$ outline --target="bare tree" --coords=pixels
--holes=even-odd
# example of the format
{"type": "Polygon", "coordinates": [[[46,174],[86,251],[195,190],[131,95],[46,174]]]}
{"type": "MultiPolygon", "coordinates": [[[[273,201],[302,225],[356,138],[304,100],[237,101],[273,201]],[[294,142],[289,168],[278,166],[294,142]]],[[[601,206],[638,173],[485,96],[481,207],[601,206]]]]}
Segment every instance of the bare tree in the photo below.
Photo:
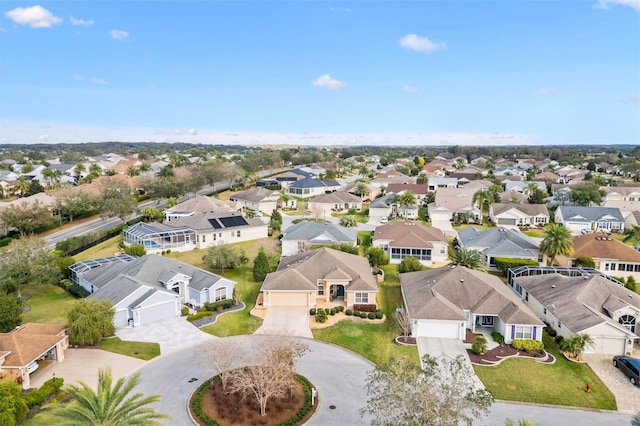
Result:
{"type": "Polygon", "coordinates": [[[222,385],[224,391],[226,391],[229,380],[232,375],[233,368],[243,364],[243,353],[237,340],[226,338],[211,340],[205,345],[204,350],[196,352],[194,355],[200,365],[207,367],[211,367],[219,373],[222,385]]]}
{"type": "Polygon", "coordinates": [[[396,322],[400,328],[403,334],[403,340],[406,341],[411,331],[411,320],[406,310],[402,308],[398,307],[395,311],[393,315],[396,322]]]}
{"type": "Polygon", "coordinates": [[[272,337],[264,343],[261,352],[257,354],[253,360],[255,364],[231,371],[228,381],[230,392],[239,392],[245,397],[254,397],[260,406],[260,412],[262,416],[266,415],[266,405],[271,398],[283,398],[295,383],[295,375],[294,370],[296,361],[308,350],[308,346],[302,342],[288,337],[282,337],[276,338],[272,337]]]}

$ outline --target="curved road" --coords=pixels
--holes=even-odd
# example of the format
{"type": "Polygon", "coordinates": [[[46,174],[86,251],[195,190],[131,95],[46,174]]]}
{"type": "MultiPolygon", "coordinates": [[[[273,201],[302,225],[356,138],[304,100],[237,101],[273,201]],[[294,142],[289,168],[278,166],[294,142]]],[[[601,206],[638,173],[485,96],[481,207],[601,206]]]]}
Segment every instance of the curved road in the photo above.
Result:
{"type": "MultiPolygon", "coordinates": [[[[366,390],[364,385],[367,373],[373,366],[369,361],[352,352],[333,345],[313,340],[303,339],[310,346],[310,351],[299,361],[297,371],[309,379],[317,387],[319,398],[317,412],[307,424],[312,425],[359,425],[370,424],[370,417],[361,418],[358,410],[365,405],[367,400],[366,390]],[[332,404],[336,409],[329,409],[332,404]]],[[[194,356],[203,346],[197,345],[148,362],[141,370],[143,379],[137,390],[145,394],[160,393],[163,399],[155,406],[159,412],[170,414],[173,418],[164,424],[185,426],[193,424],[188,415],[186,407],[191,394],[202,382],[217,373],[213,368],[205,368],[199,364],[194,356]],[[195,382],[188,382],[193,378],[198,378],[195,382]]],[[[480,419],[475,423],[484,426],[503,426],[506,418],[518,419],[525,418],[546,426],[555,425],[608,426],[630,425],[632,415],[613,412],[604,412],[500,402],[496,402],[491,408],[489,415],[480,419]]],[[[274,336],[249,335],[226,338],[235,340],[240,344],[243,351],[248,354],[260,350],[263,340],[274,336]]]]}

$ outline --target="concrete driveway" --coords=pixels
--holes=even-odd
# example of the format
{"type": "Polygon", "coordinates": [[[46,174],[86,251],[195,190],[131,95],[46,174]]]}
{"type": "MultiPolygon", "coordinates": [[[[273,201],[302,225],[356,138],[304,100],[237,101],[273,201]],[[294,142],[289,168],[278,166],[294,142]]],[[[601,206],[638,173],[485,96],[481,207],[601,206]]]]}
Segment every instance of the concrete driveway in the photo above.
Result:
{"type": "Polygon", "coordinates": [[[266,313],[262,326],[258,328],[254,334],[271,335],[283,335],[308,338],[313,339],[313,335],[310,329],[309,322],[309,308],[303,307],[268,307],[266,313]]]}
{"type": "Polygon", "coordinates": [[[596,374],[615,396],[617,405],[619,411],[630,412],[636,412],[640,411],[640,387],[631,385],[629,378],[612,364],[612,355],[588,354],[584,354],[584,359],[596,374]]]}
{"type": "Polygon", "coordinates": [[[109,352],[98,349],[77,349],[69,348],[65,353],[65,358],[61,363],[53,362],[41,363],[41,367],[31,375],[31,386],[35,388],[40,387],[45,381],[54,377],[54,373],[57,378],[63,377],[67,385],[79,381],[83,381],[93,388],[97,387],[97,375],[98,369],[111,368],[113,378],[116,379],[127,376],[137,369],[144,365],[146,361],[139,359],[109,352]]]}
{"type": "Polygon", "coordinates": [[[122,340],[133,341],[154,342],[159,343],[161,351],[161,356],[208,340],[215,339],[216,337],[203,332],[182,317],[176,317],[150,323],[145,325],[133,327],[123,327],[116,330],[116,335],[122,340]]]}
{"type": "Polygon", "coordinates": [[[484,385],[477,376],[474,371],[465,348],[463,342],[457,339],[438,338],[418,337],[416,340],[420,359],[427,354],[439,359],[443,357],[454,359],[458,356],[462,356],[472,374],[478,389],[484,389],[484,385]]]}
{"type": "Polygon", "coordinates": [[[458,237],[458,233],[454,230],[450,221],[441,221],[436,220],[432,221],[432,226],[439,229],[447,236],[458,237]]]}

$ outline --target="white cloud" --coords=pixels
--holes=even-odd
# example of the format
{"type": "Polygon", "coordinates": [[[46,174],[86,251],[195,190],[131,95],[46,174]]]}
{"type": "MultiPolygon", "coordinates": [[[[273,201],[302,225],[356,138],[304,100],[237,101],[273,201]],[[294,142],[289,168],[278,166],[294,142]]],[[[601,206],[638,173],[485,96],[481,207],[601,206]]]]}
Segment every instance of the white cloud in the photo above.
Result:
{"type": "Polygon", "coordinates": [[[91,79],[91,83],[92,82],[99,85],[103,85],[107,84],[107,81],[101,78],[96,77],[92,77],[91,79]]]}
{"type": "Polygon", "coordinates": [[[407,93],[416,93],[420,90],[418,88],[410,86],[406,84],[402,86],[402,90],[407,93]]]}
{"type": "Polygon", "coordinates": [[[347,8],[339,8],[331,7],[330,6],[329,11],[337,13],[350,13],[351,11],[351,9],[347,8]]]}
{"type": "Polygon", "coordinates": [[[432,42],[429,38],[416,35],[417,34],[407,34],[399,40],[399,45],[409,50],[413,50],[427,53],[431,53],[439,50],[443,50],[447,48],[446,43],[442,42],[432,42]]]}
{"type": "Polygon", "coordinates": [[[189,129],[187,133],[189,135],[190,135],[194,136],[198,134],[197,130],[193,129],[189,129]]]}
{"type": "Polygon", "coordinates": [[[312,85],[320,87],[325,87],[331,90],[339,90],[343,88],[347,85],[346,82],[341,81],[334,79],[328,74],[325,74],[312,81],[312,85]]]}
{"type": "Polygon", "coordinates": [[[84,79],[83,77],[77,74],[73,74],[75,75],[72,75],[72,79],[76,81],[83,81],[84,79]]]}
{"type": "Polygon", "coordinates": [[[70,16],[70,21],[73,26],[77,26],[88,27],[92,26],[94,23],[93,19],[86,20],[70,16]]]}
{"type": "Polygon", "coordinates": [[[557,88],[556,87],[552,87],[548,86],[550,87],[543,87],[538,90],[538,93],[541,95],[546,96],[554,93],[557,92],[557,88]]]}
{"type": "Polygon", "coordinates": [[[121,41],[126,39],[129,37],[130,33],[126,31],[122,30],[111,30],[110,32],[110,36],[115,40],[121,41]]]}
{"type": "Polygon", "coordinates": [[[640,0],[598,0],[598,2],[594,4],[594,8],[601,9],[609,9],[609,5],[617,5],[628,6],[634,9],[640,13],[640,0]]]}
{"type": "Polygon", "coordinates": [[[28,25],[32,28],[48,28],[61,23],[63,19],[55,16],[48,10],[38,5],[25,8],[19,7],[6,12],[5,16],[20,25],[28,25]]]}

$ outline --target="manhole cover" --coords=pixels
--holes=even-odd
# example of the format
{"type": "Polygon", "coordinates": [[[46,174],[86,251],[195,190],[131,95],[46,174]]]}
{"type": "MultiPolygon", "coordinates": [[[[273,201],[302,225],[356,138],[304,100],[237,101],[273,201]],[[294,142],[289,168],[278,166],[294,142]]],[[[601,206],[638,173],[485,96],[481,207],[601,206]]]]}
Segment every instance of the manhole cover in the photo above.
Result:
{"type": "Polygon", "coordinates": [[[335,405],[331,405],[328,407],[332,410],[336,409],[336,406],[335,405]]]}

